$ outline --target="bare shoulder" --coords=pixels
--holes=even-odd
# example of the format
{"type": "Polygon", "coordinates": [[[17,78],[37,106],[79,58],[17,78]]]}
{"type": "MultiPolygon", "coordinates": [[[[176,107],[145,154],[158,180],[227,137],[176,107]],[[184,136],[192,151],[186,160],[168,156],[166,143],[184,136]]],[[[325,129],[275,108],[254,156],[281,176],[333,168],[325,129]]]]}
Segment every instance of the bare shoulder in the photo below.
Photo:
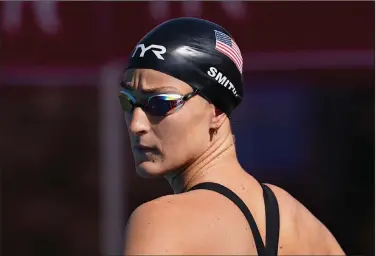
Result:
{"type": "Polygon", "coordinates": [[[295,253],[330,255],[346,255],[332,234],[309,210],[286,191],[276,186],[270,184],[266,184],[274,193],[278,201],[281,219],[281,225],[280,240],[283,248],[284,241],[293,247],[286,245],[287,249],[286,253],[297,254],[295,253]]]}
{"type": "Polygon", "coordinates": [[[185,223],[181,221],[184,217],[184,213],[179,206],[181,200],[179,200],[179,195],[169,195],[146,203],[140,206],[133,212],[128,221],[125,233],[124,255],[135,255],[146,254],[150,255],[154,254],[181,254],[185,251],[183,247],[184,243],[183,237],[179,235],[181,226],[185,223]]]}

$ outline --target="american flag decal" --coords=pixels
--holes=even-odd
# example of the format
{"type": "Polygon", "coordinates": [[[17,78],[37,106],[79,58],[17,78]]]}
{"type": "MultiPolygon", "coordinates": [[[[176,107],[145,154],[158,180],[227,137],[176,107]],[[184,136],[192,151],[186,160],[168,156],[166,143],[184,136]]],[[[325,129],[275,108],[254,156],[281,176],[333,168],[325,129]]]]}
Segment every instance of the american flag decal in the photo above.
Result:
{"type": "Polygon", "coordinates": [[[224,54],[232,60],[237,67],[240,72],[241,73],[242,73],[243,67],[243,61],[241,53],[239,48],[233,39],[224,33],[216,30],[214,30],[215,32],[216,44],[215,49],[224,54]]]}

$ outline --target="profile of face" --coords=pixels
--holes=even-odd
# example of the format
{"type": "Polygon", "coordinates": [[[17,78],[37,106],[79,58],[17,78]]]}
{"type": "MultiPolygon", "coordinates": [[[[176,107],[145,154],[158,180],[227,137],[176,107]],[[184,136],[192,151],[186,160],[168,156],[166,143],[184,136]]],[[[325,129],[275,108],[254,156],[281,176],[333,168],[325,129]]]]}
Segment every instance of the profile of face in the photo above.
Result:
{"type": "Polygon", "coordinates": [[[143,177],[157,177],[166,175],[173,171],[178,171],[197,159],[210,146],[211,134],[213,127],[212,119],[215,114],[215,107],[198,94],[194,94],[194,89],[187,84],[173,77],[157,71],[148,69],[131,69],[125,71],[122,84],[123,88],[120,97],[124,96],[122,102],[133,154],[137,173],[143,177]]]}

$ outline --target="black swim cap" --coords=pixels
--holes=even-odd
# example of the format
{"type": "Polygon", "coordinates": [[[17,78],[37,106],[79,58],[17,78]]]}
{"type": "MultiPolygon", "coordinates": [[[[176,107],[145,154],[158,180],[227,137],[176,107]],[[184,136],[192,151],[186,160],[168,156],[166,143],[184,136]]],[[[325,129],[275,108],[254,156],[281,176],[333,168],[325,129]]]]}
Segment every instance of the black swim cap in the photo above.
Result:
{"type": "Polygon", "coordinates": [[[170,75],[183,81],[199,91],[201,95],[212,103],[219,109],[228,115],[240,104],[243,95],[242,80],[242,67],[243,63],[241,54],[239,49],[229,33],[225,29],[218,25],[209,21],[195,18],[188,18],[184,17],[170,20],[163,23],[158,26],[145,35],[138,43],[129,59],[126,69],[136,68],[151,69],[170,75]]]}

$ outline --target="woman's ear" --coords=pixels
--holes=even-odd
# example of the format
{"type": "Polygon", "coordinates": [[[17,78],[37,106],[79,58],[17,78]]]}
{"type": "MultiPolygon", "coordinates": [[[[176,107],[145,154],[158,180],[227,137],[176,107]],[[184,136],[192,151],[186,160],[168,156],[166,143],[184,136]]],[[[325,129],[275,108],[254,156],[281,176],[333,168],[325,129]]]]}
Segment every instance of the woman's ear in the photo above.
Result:
{"type": "Polygon", "coordinates": [[[219,129],[225,121],[227,117],[227,115],[217,108],[214,108],[213,113],[212,119],[211,120],[210,129],[215,131],[219,129]]]}

